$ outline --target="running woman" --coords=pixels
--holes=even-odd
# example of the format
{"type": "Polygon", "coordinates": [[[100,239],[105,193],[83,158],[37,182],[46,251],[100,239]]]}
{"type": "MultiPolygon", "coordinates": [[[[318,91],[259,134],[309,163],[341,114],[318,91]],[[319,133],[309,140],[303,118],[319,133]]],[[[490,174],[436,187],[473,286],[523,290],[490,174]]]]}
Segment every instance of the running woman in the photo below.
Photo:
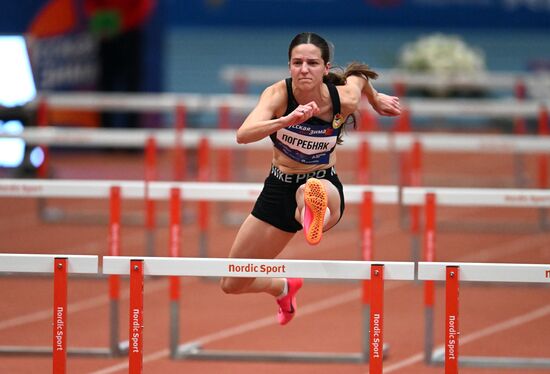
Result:
{"type": "MultiPolygon", "coordinates": [[[[229,253],[229,258],[247,258],[272,259],[277,257],[296,233],[303,228],[306,241],[312,245],[318,244],[324,232],[336,225],[345,210],[343,187],[335,171],[336,158],[335,147],[341,143],[343,125],[355,124],[355,114],[364,95],[377,114],[396,117],[401,111],[398,98],[377,92],[369,82],[379,76],[363,63],[351,63],[342,71],[335,71],[331,68],[330,49],[326,40],[314,33],[307,32],[296,35],[290,43],[288,51],[290,78],[274,83],[263,91],[257,104],[237,131],[237,143],[244,144],[255,142],[269,136],[273,143],[273,156],[269,175],[251,213],[240,228],[229,253]]],[[[225,277],[220,281],[223,291],[230,294],[255,293],[263,292],[275,296],[278,306],[278,322],[285,326],[296,314],[296,294],[302,285],[303,279],[269,278],[243,278],[225,277]]]]}

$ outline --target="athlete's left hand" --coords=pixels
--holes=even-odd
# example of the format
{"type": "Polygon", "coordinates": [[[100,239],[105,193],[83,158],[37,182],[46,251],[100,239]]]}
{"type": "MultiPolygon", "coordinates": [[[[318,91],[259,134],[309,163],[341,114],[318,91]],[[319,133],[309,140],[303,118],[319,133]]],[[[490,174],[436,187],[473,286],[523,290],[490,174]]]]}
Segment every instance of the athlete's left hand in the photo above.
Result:
{"type": "Polygon", "coordinates": [[[391,96],[381,93],[377,93],[376,98],[371,104],[374,110],[379,114],[385,116],[397,116],[401,114],[401,108],[399,98],[395,96],[391,96]]]}

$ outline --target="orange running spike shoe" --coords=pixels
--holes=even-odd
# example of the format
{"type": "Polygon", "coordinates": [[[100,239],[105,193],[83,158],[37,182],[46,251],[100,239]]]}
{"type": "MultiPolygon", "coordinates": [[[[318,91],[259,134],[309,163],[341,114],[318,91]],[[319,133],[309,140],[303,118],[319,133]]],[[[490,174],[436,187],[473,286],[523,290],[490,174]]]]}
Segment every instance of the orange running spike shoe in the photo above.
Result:
{"type": "Polygon", "coordinates": [[[309,178],[306,183],[304,190],[304,215],[303,224],[304,232],[307,242],[312,245],[318,244],[322,238],[324,219],[327,207],[327,195],[324,187],[320,180],[313,178],[309,178]]]}
{"type": "Polygon", "coordinates": [[[297,305],[296,302],[296,295],[299,290],[303,284],[303,279],[299,278],[288,278],[287,281],[288,290],[286,295],[276,300],[279,306],[278,315],[277,315],[279,324],[285,325],[292,320],[296,312],[297,305]]]}

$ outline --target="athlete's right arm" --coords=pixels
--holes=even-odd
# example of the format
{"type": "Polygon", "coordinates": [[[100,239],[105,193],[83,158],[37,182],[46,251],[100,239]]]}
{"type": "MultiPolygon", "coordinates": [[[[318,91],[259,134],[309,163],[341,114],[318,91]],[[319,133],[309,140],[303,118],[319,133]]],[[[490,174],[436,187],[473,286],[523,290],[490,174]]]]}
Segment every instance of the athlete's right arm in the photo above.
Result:
{"type": "Polygon", "coordinates": [[[284,112],[286,108],[287,102],[286,86],[284,81],[280,81],[265,89],[261,95],[258,103],[245,120],[237,131],[237,143],[244,144],[258,141],[278,130],[306,120],[318,112],[317,104],[313,103],[305,105],[300,105],[291,113],[285,116],[281,116],[284,112]]]}

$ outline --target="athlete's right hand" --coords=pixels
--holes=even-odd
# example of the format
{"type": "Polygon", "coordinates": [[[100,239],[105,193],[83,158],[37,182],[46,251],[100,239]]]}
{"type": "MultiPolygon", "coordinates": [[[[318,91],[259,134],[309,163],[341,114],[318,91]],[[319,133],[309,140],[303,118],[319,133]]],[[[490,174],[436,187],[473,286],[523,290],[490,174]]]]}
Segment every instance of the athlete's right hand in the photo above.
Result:
{"type": "Polygon", "coordinates": [[[286,120],[288,121],[288,126],[299,124],[304,122],[310,118],[316,115],[320,112],[318,105],[313,101],[312,101],[304,105],[299,105],[296,109],[286,116],[286,120]]]}

